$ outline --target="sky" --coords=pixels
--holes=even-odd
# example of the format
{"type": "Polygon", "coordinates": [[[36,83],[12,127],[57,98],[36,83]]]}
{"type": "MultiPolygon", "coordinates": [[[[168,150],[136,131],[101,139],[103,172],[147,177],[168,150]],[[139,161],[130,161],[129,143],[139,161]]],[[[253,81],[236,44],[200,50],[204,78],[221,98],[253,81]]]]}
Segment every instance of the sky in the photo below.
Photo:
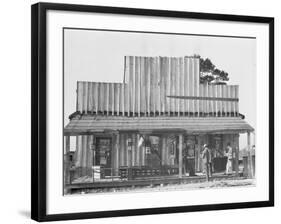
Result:
{"type": "MultiPolygon", "coordinates": [[[[91,30],[84,30],[64,29],[64,40],[64,124],[66,125],[69,121],[68,116],[76,110],[76,81],[118,82],[122,82],[124,73],[124,56],[128,55],[137,56],[172,56],[176,57],[189,56],[197,54],[204,58],[209,58],[217,68],[228,72],[230,80],[227,84],[234,85],[239,85],[239,112],[245,115],[245,120],[256,130],[256,39],[245,38],[186,35],[165,34],[126,32],[91,30]]],[[[245,133],[240,136],[240,149],[246,147],[247,141],[245,133]]]]}

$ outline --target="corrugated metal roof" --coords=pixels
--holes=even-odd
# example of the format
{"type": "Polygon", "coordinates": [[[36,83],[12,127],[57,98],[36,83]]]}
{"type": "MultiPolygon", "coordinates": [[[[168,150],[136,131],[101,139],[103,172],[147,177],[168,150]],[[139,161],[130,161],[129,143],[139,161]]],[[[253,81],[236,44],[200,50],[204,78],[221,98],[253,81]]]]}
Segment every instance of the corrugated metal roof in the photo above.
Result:
{"type": "Polygon", "coordinates": [[[77,116],[70,121],[66,126],[64,130],[65,135],[72,135],[92,133],[100,132],[113,131],[180,131],[184,131],[188,133],[225,133],[232,132],[241,133],[254,130],[247,122],[239,117],[208,117],[204,118],[200,117],[196,118],[186,117],[170,117],[166,116],[156,117],[133,117],[111,116],[102,116],[85,115],[81,116],[77,116]]]}

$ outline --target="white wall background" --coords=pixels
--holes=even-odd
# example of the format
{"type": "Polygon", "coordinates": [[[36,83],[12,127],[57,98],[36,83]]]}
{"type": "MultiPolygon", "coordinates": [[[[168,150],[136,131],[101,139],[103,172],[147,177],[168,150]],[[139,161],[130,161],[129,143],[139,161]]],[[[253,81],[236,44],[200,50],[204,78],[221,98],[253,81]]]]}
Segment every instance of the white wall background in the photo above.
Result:
{"type": "MultiPolygon", "coordinates": [[[[37,1],[14,0],[2,2],[0,10],[0,21],[1,33],[0,50],[1,64],[0,69],[1,85],[0,89],[1,105],[0,115],[1,119],[0,170],[0,223],[36,223],[29,218],[30,214],[30,6],[37,1]]],[[[281,96],[280,79],[280,64],[280,41],[281,37],[280,32],[280,5],[278,1],[270,0],[265,1],[235,0],[211,0],[195,0],[191,1],[183,0],[115,0],[71,0],[65,1],[61,0],[62,3],[69,3],[131,7],[189,11],[264,16],[275,16],[275,84],[276,88],[275,97],[277,99],[281,96]]],[[[79,220],[59,223],[137,223],[173,223],[177,222],[186,223],[229,223],[268,223],[270,219],[276,224],[280,218],[281,207],[280,194],[281,181],[280,176],[280,163],[276,162],[275,170],[276,188],[276,208],[266,208],[220,211],[160,215],[101,219],[95,220],[79,220]]],[[[281,142],[279,137],[281,125],[279,114],[281,114],[281,100],[276,100],[275,136],[275,158],[280,158],[280,150],[281,142]]]]}

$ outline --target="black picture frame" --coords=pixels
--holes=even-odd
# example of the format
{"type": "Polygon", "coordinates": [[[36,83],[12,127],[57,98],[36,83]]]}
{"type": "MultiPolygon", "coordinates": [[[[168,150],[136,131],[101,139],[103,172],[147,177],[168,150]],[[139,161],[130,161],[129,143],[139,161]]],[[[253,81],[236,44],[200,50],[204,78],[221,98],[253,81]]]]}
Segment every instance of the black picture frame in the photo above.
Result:
{"type": "Polygon", "coordinates": [[[31,161],[31,174],[32,178],[31,183],[31,218],[38,221],[47,221],[109,217],[142,215],[168,213],[190,212],[199,211],[246,208],[263,207],[274,206],[274,18],[268,17],[263,17],[219,14],[201,13],[177,11],[171,11],[144,9],[111,7],[65,4],[43,3],[32,4],[31,17],[31,43],[31,87],[32,104],[31,107],[32,146],[31,161]],[[60,214],[54,214],[50,215],[46,214],[46,144],[47,112],[46,98],[47,94],[46,81],[46,21],[46,14],[48,10],[83,12],[89,12],[147,16],[177,18],[185,18],[211,20],[221,21],[248,22],[267,24],[269,25],[269,104],[269,194],[269,201],[263,201],[206,205],[167,207],[139,209],[106,211],[60,214]]]}

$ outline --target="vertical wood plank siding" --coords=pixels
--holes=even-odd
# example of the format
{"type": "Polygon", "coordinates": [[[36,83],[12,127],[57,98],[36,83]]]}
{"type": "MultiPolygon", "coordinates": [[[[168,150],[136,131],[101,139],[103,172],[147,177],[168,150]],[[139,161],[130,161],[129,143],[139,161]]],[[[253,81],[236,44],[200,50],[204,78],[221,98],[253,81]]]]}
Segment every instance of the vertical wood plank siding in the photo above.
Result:
{"type": "Polygon", "coordinates": [[[166,96],[190,96],[201,97],[238,98],[238,85],[216,85],[200,84],[199,74],[200,70],[199,65],[199,58],[193,57],[145,57],[125,56],[125,66],[124,83],[86,82],[77,82],[77,111],[83,113],[124,116],[154,116],[163,115],[186,116],[239,116],[239,106],[237,101],[230,101],[186,99],[172,98],[166,96]]]}
{"type": "Polygon", "coordinates": [[[93,162],[93,153],[91,149],[91,145],[93,144],[93,135],[84,135],[82,136],[77,136],[76,138],[76,142],[75,161],[76,161],[75,166],[77,167],[78,173],[79,176],[90,175],[91,175],[91,169],[93,162]]]}

